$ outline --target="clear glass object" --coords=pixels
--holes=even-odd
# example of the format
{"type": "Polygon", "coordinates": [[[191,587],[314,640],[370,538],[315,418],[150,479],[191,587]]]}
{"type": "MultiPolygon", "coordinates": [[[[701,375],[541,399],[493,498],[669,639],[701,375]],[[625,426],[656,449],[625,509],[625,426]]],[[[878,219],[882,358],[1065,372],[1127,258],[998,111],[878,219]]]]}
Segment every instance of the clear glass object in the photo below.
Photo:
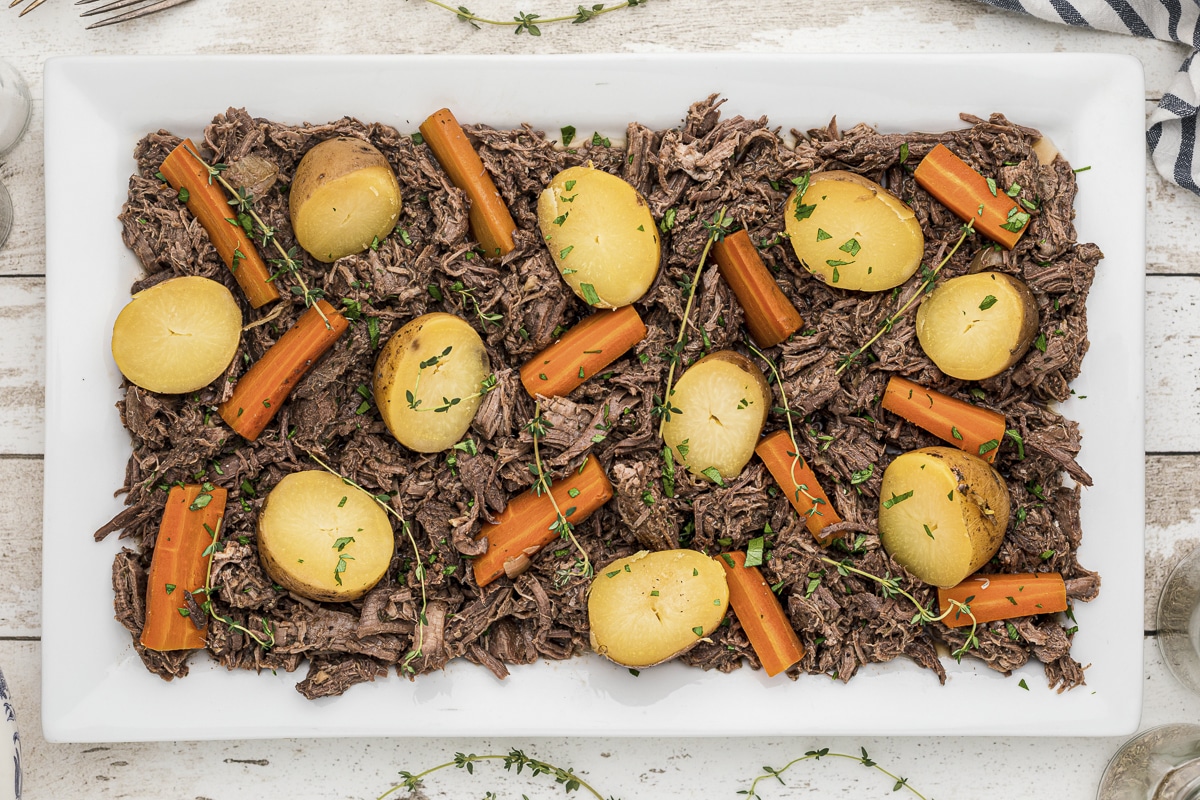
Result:
{"type": "Polygon", "coordinates": [[[1169,724],[1147,730],[1125,743],[1108,764],[1099,786],[1096,800],[1200,800],[1200,724],[1169,724]]]}
{"type": "Polygon", "coordinates": [[[13,222],[13,209],[10,195],[4,185],[0,182],[0,249],[4,245],[11,231],[13,222]]]}
{"type": "Polygon", "coordinates": [[[1165,663],[1174,676],[1186,687],[1200,695],[1200,548],[1196,548],[1176,566],[1168,577],[1159,600],[1157,615],[1158,639],[1165,663]]]}
{"type": "Polygon", "coordinates": [[[16,145],[23,136],[29,124],[32,111],[32,101],[27,85],[18,71],[9,63],[0,58],[0,159],[4,158],[16,145]]]}

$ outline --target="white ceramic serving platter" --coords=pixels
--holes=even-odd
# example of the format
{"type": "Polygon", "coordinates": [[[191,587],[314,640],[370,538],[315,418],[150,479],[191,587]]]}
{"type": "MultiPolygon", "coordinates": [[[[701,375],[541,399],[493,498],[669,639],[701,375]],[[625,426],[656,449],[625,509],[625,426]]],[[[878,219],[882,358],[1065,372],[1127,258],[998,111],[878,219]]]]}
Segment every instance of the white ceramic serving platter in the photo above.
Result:
{"type": "Polygon", "coordinates": [[[1098,736],[1131,733],[1138,726],[1142,692],[1144,150],[1142,69],[1136,60],[1116,55],[963,56],[407,57],[56,58],[46,64],[47,358],[43,607],[43,725],[50,742],[377,735],[684,735],[845,734],[1098,736]],[[113,620],[109,565],[121,542],[93,543],[91,533],[123,508],[112,492],[120,485],[131,446],[114,408],[121,379],[108,351],[111,326],[139,269],[117,223],[139,137],[160,128],[197,138],[211,116],[233,105],[274,120],[324,122],[347,114],[413,131],[425,116],[446,105],[462,119],[504,127],[527,121],[554,133],[563,125],[620,136],[631,119],[659,128],[679,125],[690,103],[712,93],[728,97],[723,113],[768,117],[786,131],[826,124],[835,114],[843,127],[862,120],[889,132],[958,128],[958,112],[998,112],[1047,132],[1082,173],[1077,203],[1079,239],[1097,242],[1105,252],[1089,302],[1092,348],[1066,413],[1082,423],[1086,438],[1080,460],[1096,481],[1084,494],[1081,562],[1104,576],[1100,599],[1079,606],[1074,654],[1087,668],[1087,686],[1060,695],[1047,689],[1041,666],[1033,663],[1008,679],[974,662],[946,660],[947,683],[905,661],[865,668],[848,685],[824,676],[771,679],[747,668],[727,675],[668,665],[631,674],[594,656],[515,668],[505,681],[463,661],[412,683],[394,676],[313,703],[292,688],[302,674],[230,673],[199,655],[188,678],[168,683],[145,671],[124,629],[113,620]],[[549,96],[537,88],[550,79],[573,90],[549,96]],[[736,713],[711,713],[716,700],[736,713]]]}

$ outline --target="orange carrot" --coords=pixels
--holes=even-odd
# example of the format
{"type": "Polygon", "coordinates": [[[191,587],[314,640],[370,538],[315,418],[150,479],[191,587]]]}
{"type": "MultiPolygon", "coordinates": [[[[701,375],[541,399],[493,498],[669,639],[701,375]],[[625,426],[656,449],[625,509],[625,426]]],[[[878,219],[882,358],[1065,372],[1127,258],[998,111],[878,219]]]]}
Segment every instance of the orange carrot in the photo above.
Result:
{"type": "Polygon", "coordinates": [[[522,383],[531,397],[544,396],[565,396],[589,378],[593,377],[647,336],[647,328],[632,305],[616,309],[596,311],[563,334],[559,340],[528,361],[520,370],[522,383]]]}
{"type": "Polygon", "coordinates": [[[441,165],[456,186],[467,194],[470,201],[469,220],[471,230],[487,258],[499,258],[515,248],[513,233],[516,225],[493,181],[453,114],[444,107],[426,119],[418,128],[441,165]]]}
{"type": "Polygon", "coordinates": [[[170,491],[155,544],[148,576],[145,620],[140,642],[147,649],[162,651],[202,648],[206,643],[207,627],[198,628],[186,601],[186,594],[201,595],[195,598],[197,606],[209,600],[204,593],[214,543],[220,530],[227,496],[226,489],[205,485],[173,486],[170,491]]]}
{"type": "Polygon", "coordinates": [[[729,599],[736,616],[768,676],[773,676],[788,669],[803,658],[805,651],[778,599],[756,566],[745,567],[745,552],[737,551],[719,555],[716,559],[724,568],[729,588],[729,599]]]}
{"type": "Polygon", "coordinates": [[[190,139],[185,139],[166,158],[160,168],[161,174],[174,189],[187,192],[186,206],[204,228],[224,263],[230,268],[252,307],[258,308],[281,297],[274,282],[270,281],[271,274],[250,238],[231,216],[232,212],[225,191],[209,175],[208,171],[198,158],[198,150],[190,139]]]}
{"type": "MultiPolygon", "coordinates": [[[[473,567],[476,583],[482,588],[505,573],[506,562],[530,557],[561,534],[551,528],[558,516],[549,497],[530,490],[512,499],[497,518],[497,523],[484,523],[478,538],[487,537],[489,549],[474,560],[473,567]]],[[[554,482],[550,491],[565,517],[574,525],[585,520],[613,496],[613,487],[595,457],[588,457],[582,468],[554,482]]]]}
{"type": "Polygon", "coordinates": [[[1007,249],[1012,249],[1028,227],[1029,216],[1005,190],[976,171],[942,144],[938,144],[922,160],[914,172],[914,177],[921,186],[962,219],[974,222],[974,228],[1007,249]]]}
{"type": "Polygon", "coordinates": [[[997,412],[953,398],[897,376],[892,376],[887,386],[881,404],[883,408],[942,439],[952,445],[992,463],[1005,436],[1006,426],[1005,417],[997,412]]]}
{"type": "Polygon", "coordinates": [[[1065,611],[1068,606],[1064,579],[1059,572],[976,575],[949,589],[937,589],[940,613],[951,611],[942,622],[949,627],[955,627],[1027,616],[1065,611]],[[969,614],[950,601],[968,606],[969,614]]]}
{"type": "Polygon", "coordinates": [[[325,300],[318,300],[316,305],[305,311],[296,322],[237,382],[229,399],[218,407],[219,414],[232,429],[250,441],[255,441],[286,399],[295,385],[333,344],[348,327],[348,321],[325,300]]]}
{"type": "Polygon", "coordinates": [[[747,232],[743,229],[717,240],[713,246],[712,251],[722,276],[734,293],[744,312],[746,325],[753,339],[760,348],[773,347],[786,339],[804,324],[800,314],[784,294],[761,259],[747,232]]]}
{"type": "Polygon", "coordinates": [[[779,430],[761,439],[755,450],[776,481],[785,492],[798,514],[805,518],[806,527],[821,545],[827,544],[842,535],[823,535],[824,528],[842,520],[821,488],[813,471],[795,450],[788,431],[779,430]]]}

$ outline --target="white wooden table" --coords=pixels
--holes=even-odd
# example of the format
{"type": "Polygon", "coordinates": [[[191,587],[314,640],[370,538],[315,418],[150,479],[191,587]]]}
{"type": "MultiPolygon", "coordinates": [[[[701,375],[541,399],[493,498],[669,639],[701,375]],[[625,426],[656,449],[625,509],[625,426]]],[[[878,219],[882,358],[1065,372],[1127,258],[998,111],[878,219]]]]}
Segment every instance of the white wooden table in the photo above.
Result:
{"type": "MultiPolygon", "coordinates": [[[[552,763],[572,766],[602,793],[626,799],[676,796],[735,799],[764,764],[776,767],[816,746],[855,754],[863,746],[880,765],[907,778],[927,797],[985,798],[1052,797],[1068,800],[1092,798],[1105,763],[1121,742],[1116,739],[961,738],[761,739],[305,740],[51,746],[40,737],[40,596],[44,349],[44,255],[41,72],[44,59],[55,55],[227,53],[539,53],[749,51],[758,52],[991,52],[1078,51],[1134,54],[1146,64],[1148,111],[1186,54],[1179,46],[1046,24],[962,0],[839,0],[829,3],[770,0],[658,0],[581,25],[547,25],[539,39],[502,29],[477,31],[419,0],[307,0],[201,0],[144,21],[87,32],[68,0],[51,0],[25,18],[0,7],[0,54],[28,78],[36,105],[29,135],[0,168],[19,216],[0,258],[0,486],[0,645],[0,663],[16,696],[25,756],[25,797],[235,798],[375,798],[390,787],[401,769],[417,772],[462,752],[502,753],[515,746],[552,763]]],[[[1143,728],[1170,721],[1200,721],[1200,699],[1181,689],[1161,663],[1152,614],[1169,565],[1200,543],[1200,503],[1191,471],[1200,465],[1200,360],[1191,348],[1200,341],[1200,199],[1163,182],[1148,168],[1146,467],[1148,478],[1143,728]]],[[[855,763],[827,761],[799,765],[786,775],[787,787],[763,783],[763,798],[811,796],[868,798],[892,796],[892,781],[855,763]]],[[[431,798],[562,796],[547,779],[517,779],[485,764],[472,777],[453,769],[432,776],[424,791],[431,798]]],[[[474,0],[471,10],[505,19],[520,11],[570,14],[575,4],[566,0],[474,0]]]]}

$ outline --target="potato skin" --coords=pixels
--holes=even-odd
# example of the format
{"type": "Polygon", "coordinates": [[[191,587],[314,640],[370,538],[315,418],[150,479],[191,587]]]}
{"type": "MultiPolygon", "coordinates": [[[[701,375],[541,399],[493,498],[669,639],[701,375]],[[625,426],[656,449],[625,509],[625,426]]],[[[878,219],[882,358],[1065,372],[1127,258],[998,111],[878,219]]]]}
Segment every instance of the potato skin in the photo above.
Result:
{"type": "Polygon", "coordinates": [[[712,353],[691,365],[676,382],[672,390],[671,403],[681,413],[672,413],[663,426],[663,440],[674,452],[674,458],[694,475],[708,481],[713,479],[702,471],[714,466],[725,482],[735,479],[751,458],[771,405],[772,393],[761,370],[745,356],[731,349],[712,353]],[[706,422],[713,418],[721,421],[720,425],[710,428],[706,422]],[[688,442],[686,455],[679,448],[684,441],[688,442]],[[722,438],[708,440],[707,436],[722,438]]]}
{"type": "Polygon", "coordinates": [[[588,589],[588,614],[591,645],[594,651],[623,666],[642,668],[656,665],[684,653],[715,630],[723,621],[729,602],[728,584],[723,568],[712,559],[697,551],[679,549],[652,552],[642,551],[599,568],[588,589]]]}
{"type": "Polygon", "coordinates": [[[1039,313],[1036,301],[1025,283],[1007,274],[996,272],[980,272],[950,279],[940,285],[922,301],[917,313],[916,333],[923,350],[944,374],[962,380],[982,380],[999,374],[1019,361],[1029,349],[1038,331],[1039,313]]]}
{"type": "Polygon", "coordinates": [[[481,396],[469,397],[481,390],[481,384],[491,373],[490,360],[481,338],[467,322],[451,314],[435,312],[412,319],[392,336],[379,354],[374,371],[374,397],[384,423],[400,443],[417,452],[439,452],[456,444],[467,431],[482,400],[481,396]],[[446,412],[427,410],[439,406],[443,397],[462,399],[446,412]],[[407,394],[414,391],[414,399],[420,402],[421,411],[410,408],[407,394]],[[436,357],[439,362],[421,371],[420,364],[436,357]],[[450,354],[444,354],[446,347],[452,348],[450,354]]]}
{"type": "Polygon", "coordinates": [[[539,228],[556,266],[571,289],[589,305],[599,308],[617,308],[636,302],[647,292],[658,274],[660,255],[658,231],[646,201],[630,184],[618,177],[594,168],[570,167],[554,177],[538,199],[539,228]]]}
{"type": "Polygon", "coordinates": [[[1008,526],[1011,507],[1007,484],[993,468],[980,458],[955,448],[930,447],[906,453],[896,458],[885,471],[880,492],[879,529],[883,548],[919,580],[945,589],[956,585],[988,562],[999,549],[1008,526]],[[900,502],[894,499],[912,493],[900,502]]]}
{"type": "Polygon", "coordinates": [[[394,228],[402,206],[398,182],[388,160],[370,143],[353,137],[340,137],[319,142],[305,154],[296,170],[289,194],[289,208],[292,225],[298,243],[317,260],[328,263],[368,248],[374,240],[382,241],[394,228]]]}
{"type": "Polygon", "coordinates": [[[319,469],[288,474],[269,492],[259,515],[257,536],[259,553],[265,569],[272,580],[297,594],[317,601],[342,602],[360,598],[384,576],[394,554],[395,537],[386,514],[365,492],[346,485],[336,476],[319,469]]]}
{"type": "Polygon", "coordinates": [[[802,198],[797,188],[785,204],[785,228],[797,257],[810,272],[835,288],[864,291],[880,291],[896,287],[915,274],[924,252],[924,236],[913,211],[881,186],[857,174],[844,171],[829,171],[812,175],[802,198]]]}
{"type": "Polygon", "coordinates": [[[219,282],[197,276],[184,276],[164,281],[137,293],[121,311],[114,324],[111,347],[116,365],[130,382],[147,390],[167,394],[179,394],[199,390],[221,376],[234,358],[241,335],[242,313],[231,292],[219,282]]]}

